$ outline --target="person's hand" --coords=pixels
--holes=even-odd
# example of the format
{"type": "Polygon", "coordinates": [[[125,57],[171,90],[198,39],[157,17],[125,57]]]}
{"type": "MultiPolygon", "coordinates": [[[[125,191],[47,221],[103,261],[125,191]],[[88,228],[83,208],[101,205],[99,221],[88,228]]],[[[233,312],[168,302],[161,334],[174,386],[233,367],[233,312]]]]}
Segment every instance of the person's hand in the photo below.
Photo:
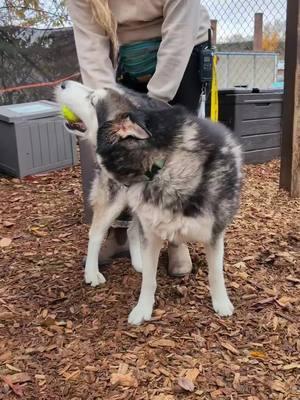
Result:
{"type": "Polygon", "coordinates": [[[167,108],[172,107],[169,103],[155,96],[153,93],[149,92],[147,94],[150,99],[150,104],[152,103],[155,108],[159,108],[163,109],[167,108]]]}

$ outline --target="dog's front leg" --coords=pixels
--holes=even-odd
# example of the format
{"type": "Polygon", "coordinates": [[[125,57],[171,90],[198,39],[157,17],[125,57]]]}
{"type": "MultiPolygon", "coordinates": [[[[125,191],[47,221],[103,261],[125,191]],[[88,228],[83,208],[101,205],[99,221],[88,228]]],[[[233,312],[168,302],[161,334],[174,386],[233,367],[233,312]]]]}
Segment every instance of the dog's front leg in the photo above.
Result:
{"type": "Polygon", "coordinates": [[[105,283],[105,277],[99,272],[98,265],[98,259],[101,246],[106,234],[112,223],[124,209],[126,204],[124,193],[120,193],[114,200],[114,201],[108,204],[95,204],[93,208],[93,218],[89,233],[88,252],[85,267],[85,282],[94,287],[102,283],[105,283]]]}
{"type": "Polygon", "coordinates": [[[207,244],[205,246],[206,255],[208,264],[209,275],[209,284],[212,301],[215,312],[222,316],[228,316],[232,315],[234,308],[228,296],[224,280],[223,264],[224,252],[224,235],[222,232],[216,239],[213,243],[207,244]]]}
{"type": "Polygon", "coordinates": [[[129,242],[129,247],[131,259],[131,263],[133,267],[136,271],[141,273],[143,268],[142,263],[143,263],[142,256],[141,245],[142,247],[142,231],[141,233],[142,228],[138,219],[136,216],[134,216],[130,225],[127,231],[127,234],[129,242]]]}
{"type": "Polygon", "coordinates": [[[142,283],[141,290],[138,302],[129,315],[128,321],[130,324],[137,325],[141,324],[143,321],[147,321],[151,319],[155,299],[156,283],[156,275],[158,264],[158,259],[163,242],[161,238],[152,233],[146,235],[141,246],[143,266],[142,271],[142,283]]]}

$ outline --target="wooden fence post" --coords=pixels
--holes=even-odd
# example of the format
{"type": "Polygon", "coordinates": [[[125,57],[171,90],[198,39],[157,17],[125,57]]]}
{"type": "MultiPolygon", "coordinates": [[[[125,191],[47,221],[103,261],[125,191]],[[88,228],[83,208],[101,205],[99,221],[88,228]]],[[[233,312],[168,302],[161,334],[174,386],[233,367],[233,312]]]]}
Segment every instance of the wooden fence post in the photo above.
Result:
{"type": "Polygon", "coordinates": [[[253,50],[256,51],[262,51],[263,47],[263,13],[255,13],[254,20],[254,33],[253,50]]]}
{"type": "Polygon", "coordinates": [[[212,37],[212,45],[215,46],[216,46],[217,42],[217,27],[218,21],[216,19],[212,19],[211,21],[212,37]]]}
{"type": "Polygon", "coordinates": [[[287,21],[286,36],[285,59],[284,93],[283,112],[283,128],[282,143],[281,160],[280,183],[280,187],[288,190],[292,197],[300,197],[300,0],[287,0],[287,21]]]}

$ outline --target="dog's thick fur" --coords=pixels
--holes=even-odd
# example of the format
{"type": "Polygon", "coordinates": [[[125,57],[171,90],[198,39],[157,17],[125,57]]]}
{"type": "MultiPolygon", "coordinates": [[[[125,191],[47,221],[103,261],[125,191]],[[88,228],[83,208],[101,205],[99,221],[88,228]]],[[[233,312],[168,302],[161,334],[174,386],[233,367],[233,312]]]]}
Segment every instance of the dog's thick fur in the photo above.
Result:
{"type": "Polygon", "coordinates": [[[241,179],[241,151],[232,134],[222,125],[199,119],[188,112],[182,107],[172,107],[160,102],[124,89],[103,89],[94,91],[76,82],[68,81],[56,89],[57,100],[71,108],[81,119],[85,125],[85,129],[77,130],[77,126],[66,125],[70,131],[88,140],[94,145],[97,156],[98,167],[91,194],[91,202],[94,214],[89,236],[88,252],[85,273],[85,281],[95,286],[106,281],[98,269],[98,254],[107,231],[111,224],[124,208],[129,206],[133,214],[133,221],[128,231],[132,263],[135,268],[143,273],[142,285],[139,300],[129,316],[129,323],[138,324],[150,319],[153,309],[156,286],[156,273],[159,255],[164,240],[171,241],[175,247],[187,241],[200,241],[204,243],[209,271],[209,284],[214,310],[222,316],[232,315],[233,308],[226,291],[223,272],[224,230],[232,220],[238,208],[241,179]],[[149,171],[159,163],[162,166],[149,176],[149,171]]]}

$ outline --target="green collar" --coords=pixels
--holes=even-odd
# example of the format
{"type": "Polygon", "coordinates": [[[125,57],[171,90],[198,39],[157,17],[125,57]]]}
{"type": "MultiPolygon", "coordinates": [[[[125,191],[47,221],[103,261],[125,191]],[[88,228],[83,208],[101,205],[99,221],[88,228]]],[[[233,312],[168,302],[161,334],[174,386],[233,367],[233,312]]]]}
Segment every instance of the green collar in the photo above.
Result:
{"type": "Polygon", "coordinates": [[[165,164],[165,160],[156,160],[152,165],[150,170],[147,170],[144,175],[149,181],[153,180],[154,176],[163,168],[165,164]]]}

